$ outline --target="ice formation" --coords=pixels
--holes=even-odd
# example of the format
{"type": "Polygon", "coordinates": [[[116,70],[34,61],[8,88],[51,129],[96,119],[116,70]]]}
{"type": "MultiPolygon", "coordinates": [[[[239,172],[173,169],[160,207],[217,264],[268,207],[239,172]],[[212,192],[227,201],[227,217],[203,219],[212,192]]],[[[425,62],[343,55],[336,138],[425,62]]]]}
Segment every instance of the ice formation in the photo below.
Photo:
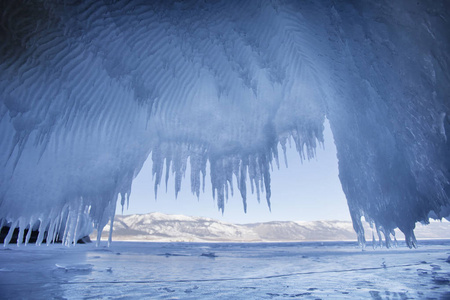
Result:
{"type": "Polygon", "coordinates": [[[323,142],[322,132],[325,116],[329,119],[338,153],[340,178],[359,240],[364,244],[361,216],[372,223],[376,231],[383,232],[387,243],[394,228],[399,227],[405,234],[408,245],[416,243],[413,231],[416,221],[427,222],[429,217],[440,218],[450,215],[450,162],[450,29],[450,7],[448,1],[281,1],[146,1],[142,0],[84,1],[1,1],[0,44],[0,222],[11,227],[5,243],[10,239],[14,228],[19,228],[18,244],[22,242],[25,228],[39,230],[38,243],[59,239],[69,245],[96,227],[100,236],[103,227],[113,218],[118,194],[123,205],[130,193],[132,181],[149,155],[152,159],[156,192],[162,180],[174,175],[177,194],[188,162],[191,166],[190,180],[192,192],[199,195],[209,162],[211,181],[219,209],[223,210],[228,191],[233,192],[232,177],[236,177],[245,210],[247,190],[264,193],[270,205],[270,170],[273,163],[278,164],[278,144],[284,149],[288,140],[292,138],[301,158],[313,158],[317,144],[323,142]]]}

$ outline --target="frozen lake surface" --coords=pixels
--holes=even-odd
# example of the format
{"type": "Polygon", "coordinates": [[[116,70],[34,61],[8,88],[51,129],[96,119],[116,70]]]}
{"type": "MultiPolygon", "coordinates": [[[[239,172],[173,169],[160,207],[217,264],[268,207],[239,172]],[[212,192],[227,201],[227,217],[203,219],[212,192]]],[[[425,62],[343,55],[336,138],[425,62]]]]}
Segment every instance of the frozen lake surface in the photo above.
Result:
{"type": "Polygon", "coordinates": [[[12,244],[0,250],[0,299],[293,299],[450,299],[450,240],[435,241],[420,241],[418,249],[411,250],[402,245],[391,250],[367,248],[364,252],[353,242],[267,243],[165,243],[115,242],[108,248],[103,245],[97,248],[93,243],[69,248],[59,245],[37,247],[33,245],[18,247],[12,244]]]}

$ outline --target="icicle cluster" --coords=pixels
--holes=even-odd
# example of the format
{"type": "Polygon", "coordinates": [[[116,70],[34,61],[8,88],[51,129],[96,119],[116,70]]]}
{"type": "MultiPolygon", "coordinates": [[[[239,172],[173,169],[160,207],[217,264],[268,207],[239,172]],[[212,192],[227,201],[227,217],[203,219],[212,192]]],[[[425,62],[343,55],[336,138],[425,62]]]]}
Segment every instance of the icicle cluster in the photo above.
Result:
{"type": "Polygon", "coordinates": [[[236,148],[231,148],[224,153],[223,148],[218,151],[212,147],[178,143],[174,145],[165,142],[152,149],[153,176],[155,181],[155,197],[163,177],[163,170],[165,169],[164,179],[166,188],[171,174],[175,179],[175,194],[177,195],[181,188],[181,182],[185,175],[187,163],[190,162],[190,173],[191,192],[199,197],[201,188],[204,192],[207,162],[210,163],[210,174],[213,192],[213,198],[217,200],[218,207],[223,213],[229,194],[234,195],[233,176],[236,180],[238,189],[243,201],[243,210],[247,212],[247,183],[250,182],[250,189],[252,194],[256,193],[259,203],[261,194],[265,192],[267,204],[270,210],[270,172],[273,167],[273,160],[279,168],[278,146],[280,143],[284,153],[284,160],[287,167],[286,150],[286,145],[288,138],[292,138],[300,155],[301,160],[314,158],[317,142],[323,143],[323,125],[319,123],[317,128],[308,131],[303,128],[299,127],[273,140],[263,149],[265,152],[248,153],[246,149],[236,148]]]}
{"type": "Polygon", "coordinates": [[[428,217],[441,218],[450,215],[449,178],[450,160],[449,123],[449,9],[445,0],[404,6],[400,3],[362,1],[350,4],[346,1],[299,2],[295,1],[161,1],[128,0],[112,1],[9,1],[0,3],[0,164],[0,221],[23,236],[26,229],[39,229],[39,242],[60,239],[69,246],[96,227],[100,238],[102,229],[109,220],[113,221],[115,204],[119,194],[123,206],[130,193],[132,181],[149,155],[152,159],[156,193],[163,177],[175,176],[175,194],[179,191],[188,160],[191,166],[191,191],[198,195],[206,175],[206,163],[210,165],[212,185],[219,209],[223,210],[228,193],[234,193],[233,176],[246,208],[246,192],[264,193],[270,207],[270,172],[273,162],[278,163],[277,145],[285,149],[288,140],[292,138],[302,159],[312,158],[318,142],[323,142],[322,133],[325,114],[330,121],[338,153],[340,177],[360,243],[365,240],[361,222],[363,216],[384,232],[387,242],[393,229],[399,226],[411,247],[415,244],[413,229],[416,221],[427,222],[428,217]]]}

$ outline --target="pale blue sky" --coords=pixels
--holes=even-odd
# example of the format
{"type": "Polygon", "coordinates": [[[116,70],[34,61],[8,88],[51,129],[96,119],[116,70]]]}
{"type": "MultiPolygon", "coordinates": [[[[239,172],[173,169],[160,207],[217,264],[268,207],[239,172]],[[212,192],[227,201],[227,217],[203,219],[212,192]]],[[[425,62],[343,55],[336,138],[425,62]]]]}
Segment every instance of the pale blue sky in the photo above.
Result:
{"type": "MultiPolygon", "coordinates": [[[[252,195],[248,187],[247,213],[243,213],[243,207],[239,192],[234,183],[235,191],[234,197],[228,198],[223,216],[212,197],[209,174],[206,178],[205,193],[200,194],[199,199],[190,193],[189,167],[186,172],[187,176],[183,181],[181,191],[176,200],[175,198],[173,178],[169,179],[168,190],[166,194],[164,184],[158,189],[158,197],[155,201],[154,192],[154,185],[151,172],[152,166],[151,159],[147,160],[139,174],[133,182],[129,209],[124,208],[124,215],[140,213],[159,212],[170,214],[179,214],[212,218],[227,222],[240,223],[246,223],[276,221],[350,220],[347,204],[338,177],[338,169],[335,146],[329,124],[325,121],[325,149],[317,148],[317,158],[301,163],[293,142],[292,148],[288,148],[287,155],[289,168],[285,167],[281,149],[279,149],[280,157],[280,169],[276,169],[275,164],[271,177],[271,184],[272,192],[271,203],[272,211],[270,212],[266,203],[265,195],[261,195],[261,203],[257,202],[256,194],[252,195]]],[[[121,208],[118,204],[117,214],[121,214],[121,208]]]]}

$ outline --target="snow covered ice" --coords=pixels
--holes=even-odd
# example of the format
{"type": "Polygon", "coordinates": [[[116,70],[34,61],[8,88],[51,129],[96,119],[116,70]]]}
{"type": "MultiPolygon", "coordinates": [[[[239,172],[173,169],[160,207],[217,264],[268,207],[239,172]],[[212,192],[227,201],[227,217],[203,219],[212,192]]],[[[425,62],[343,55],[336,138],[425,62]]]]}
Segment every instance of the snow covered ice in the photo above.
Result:
{"type": "Polygon", "coordinates": [[[178,193],[188,163],[192,193],[199,195],[204,178],[210,179],[219,210],[223,211],[228,193],[241,193],[245,211],[247,194],[251,191],[264,198],[270,208],[270,171],[279,164],[278,144],[284,149],[292,141],[303,160],[314,157],[316,147],[323,143],[323,122],[328,119],[335,138],[341,182],[360,243],[365,243],[360,217],[374,224],[375,231],[382,231],[388,245],[393,229],[398,227],[405,235],[408,246],[415,246],[414,227],[416,222],[450,216],[449,183],[450,150],[449,1],[394,2],[390,1],[217,1],[79,1],[1,1],[0,61],[0,223],[12,227],[5,244],[10,241],[14,228],[19,228],[19,244],[31,236],[31,229],[39,230],[38,243],[61,240],[68,246],[97,228],[100,237],[103,228],[114,216],[117,196],[124,206],[130,194],[132,181],[148,156],[153,162],[155,192],[170,175],[175,177],[174,191],[178,193]],[[233,177],[239,185],[233,187],[233,177]]]}
{"type": "Polygon", "coordinates": [[[405,247],[388,250],[381,249],[362,252],[357,242],[264,243],[149,243],[115,242],[109,247],[96,247],[92,244],[69,248],[57,244],[46,247],[12,247],[0,250],[0,298],[5,299],[448,299],[450,295],[450,263],[445,261],[450,254],[450,241],[421,242],[421,247],[413,251],[405,247]]]}

